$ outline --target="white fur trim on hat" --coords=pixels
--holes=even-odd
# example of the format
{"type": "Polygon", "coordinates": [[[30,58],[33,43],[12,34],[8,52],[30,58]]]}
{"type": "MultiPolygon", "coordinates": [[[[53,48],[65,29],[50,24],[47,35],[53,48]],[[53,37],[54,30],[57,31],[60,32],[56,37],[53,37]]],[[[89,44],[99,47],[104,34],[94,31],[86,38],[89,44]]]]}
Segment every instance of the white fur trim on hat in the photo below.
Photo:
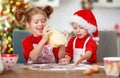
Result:
{"type": "Polygon", "coordinates": [[[99,37],[93,37],[93,40],[98,41],[99,41],[99,37]]]}
{"type": "Polygon", "coordinates": [[[74,22],[79,24],[83,26],[85,28],[89,30],[87,31],[91,34],[96,31],[96,26],[93,25],[89,23],[84,19],[81,17],[76,15],[72,15],[68,20],[69,24],[70,23],[74,22]]]}

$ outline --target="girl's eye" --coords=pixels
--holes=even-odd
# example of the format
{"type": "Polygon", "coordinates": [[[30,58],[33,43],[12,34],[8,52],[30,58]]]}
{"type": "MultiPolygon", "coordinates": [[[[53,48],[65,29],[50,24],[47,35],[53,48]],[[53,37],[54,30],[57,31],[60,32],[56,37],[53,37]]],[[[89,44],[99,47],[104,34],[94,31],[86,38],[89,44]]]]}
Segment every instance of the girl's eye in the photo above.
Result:
{"type": "Polygon", "coordinates": [[[38,21],[33,22],[36,24],[38,24],[38,21]]]}
{"type": "Polygon", "coordinates": [[[42,20],[38,21],[34,21],[35,24],[38,24],[39,22],[43,23],[47,22],[45,20],[42,20]]]}
{"type": "Polygon", "coordinates": [[[47,21],[45,20],[41,20],[41,23],[45,23],[47,21]]]}

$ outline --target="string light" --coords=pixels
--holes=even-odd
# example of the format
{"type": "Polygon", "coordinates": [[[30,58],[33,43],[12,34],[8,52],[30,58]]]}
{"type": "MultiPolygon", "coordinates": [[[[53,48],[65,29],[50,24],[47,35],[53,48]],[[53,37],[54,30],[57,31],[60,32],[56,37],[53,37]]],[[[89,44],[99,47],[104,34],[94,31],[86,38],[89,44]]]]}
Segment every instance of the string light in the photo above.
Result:
{"type": "Polygon", "coordinates": [[[0,49],[2,53],[12,53],[13,51],[13,44],[12,46],[13,41],[12,37],[14,29],[20,29],[18,25],[17,27],[15,23],[14,24],[15,19],[14,14],[16,11],[16,10],[21,9],[25,10],[26,9],[29,7],[29,0],[24,0],[26,1],[22,0],[0,0],[0,49]]]}

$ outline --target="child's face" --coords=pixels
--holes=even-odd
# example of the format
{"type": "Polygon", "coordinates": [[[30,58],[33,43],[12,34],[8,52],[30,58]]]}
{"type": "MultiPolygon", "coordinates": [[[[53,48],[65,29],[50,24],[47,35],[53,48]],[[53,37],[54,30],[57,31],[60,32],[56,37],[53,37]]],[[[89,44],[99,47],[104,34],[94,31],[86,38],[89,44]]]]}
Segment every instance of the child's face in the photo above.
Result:
{"type": "Polygon", "coordinates": [[[42,35],[43,28],[45,27],[46,23],[46,19],[44,15],[40,14],[35,14],[37,15],[33,15],[31,19],[31,22],[29,23],[30,29],[31,29],[34,36],[38,36],[42,35]]]}
{"type": "Polygon", "coordinates": [[[73,30],[73,31],[76,36],[76,37],[81,38],[85,37],[88,33],[87,29],[83,28],[82,26],[78,24],[73,22],[74,23],[71,23],[73,30]]]}

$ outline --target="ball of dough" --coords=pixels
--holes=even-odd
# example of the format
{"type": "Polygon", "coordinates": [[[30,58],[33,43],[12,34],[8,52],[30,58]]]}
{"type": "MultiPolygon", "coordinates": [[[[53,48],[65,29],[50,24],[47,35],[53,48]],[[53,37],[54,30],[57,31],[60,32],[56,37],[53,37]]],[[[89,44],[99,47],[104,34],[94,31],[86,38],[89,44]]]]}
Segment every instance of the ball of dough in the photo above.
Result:
{"type": "Polygon", "coordinates": [[[53,47],[57,47],[61,45],[64,45],[66,41],[66,39],[65,35],[61,32],[56,30],[57,29],[52,29],[49,34],[49,39],[48,40],[49,44],[53,47]]]}
{"type": "Polygon", "coordinates": [[[88,69],[84,71],[83,70],[83,74],[87,75],[91,75],[93,72],[91,68],[88,69]]]}
{"type": "Polygon", "coordinates": [[[97,73],[98,72],[100,71],[99,65],[95,64],[93,64],[92,67],[93,72],[97,73]]]}

